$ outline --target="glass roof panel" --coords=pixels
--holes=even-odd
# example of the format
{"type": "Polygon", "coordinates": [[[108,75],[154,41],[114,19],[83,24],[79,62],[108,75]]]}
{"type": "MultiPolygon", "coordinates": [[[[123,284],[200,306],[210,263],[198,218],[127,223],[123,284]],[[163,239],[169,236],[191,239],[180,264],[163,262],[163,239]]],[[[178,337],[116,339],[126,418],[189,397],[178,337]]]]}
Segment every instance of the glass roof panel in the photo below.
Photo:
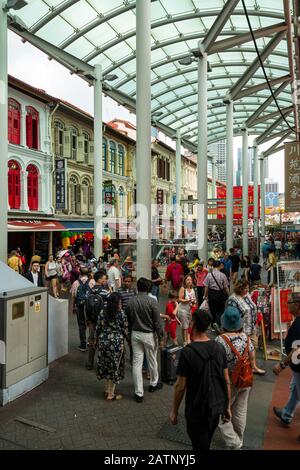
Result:
{"type": "MultiPolygon", "coordinates": [[[[66,52],[82,60],[88,60],[91,65],[101,62],[103,71],[113,71],[119,77],[113,84],[115,89],[134,97],[136,92],[135,25],[135,0],[80,0],[72,5],[66,0],[31,0],[26,7],[18,11],[18,16],[30,27],[37,25],[40,20],[44,20],[45,25],[40,25],[36,35],[60,47],[67,40],[65,47],[66,52]],[[56,15],[55,9],[65,5],[60,14],[56,15]],[[109,13],[110,17],[106,23],[105,18],[109,13]]],[[[151,12],[153,24],[151,39],[152,51],[151,56],[152,108],[162,109],[166,115],[162,122],[169,122],[173,129],[183,126],[193,128],[197,140],[197,125],[188,123],[196,118],[197,104],[197,63],[188,66],[180,65],[179,60],[191,53],[191,49],[197,49],[199,40],[205,36],[206,32],[213,24],[224,5],[225,0],[211,0],[207,2],[200,0],[156,0],[151,3],[151,12]]],[[[212,69],[208,76],[209,122],[218,122],[219,133],[211,123],[212,136],[224,135],[225,115],[225,107],[222,101],[229,90],[253,62],[256,58],[256,52],[252,40],[241,45],[229,48],[219,53],[209,54],[208,59],[212,69]]],[[[252,27],[258,29],[284,21],[283,2],[271,0],[246,0],[252,27]]],[[[264,63],[267,75],[271,79],[290,73],[287,52],[287,42],[284,38],[264,63]]],[[[242,122],[258,108],[270,95],[270,91],[266,88],[235,103],[236,123],[242,122]]],[[[242,4],[238,3],[237,7],[226,23],[215,42],[248,32],[248,25],[243,10],[242,4]]],[[[289,84],[277,99],[281,107],[291,106],[291,88],[289,84]]],[[[265,81],[261,67],[249,80],[245,87],[253,86],[265,81]]],[[[261,52],[270,41],[271,37],[257,39],[258,48],[261,52]]],[[[268,114],[278,109],[272,102],[263,113],[268,114]]],[[[275,120],[269,120],[258,125],[261,130],[266,127],[275,120]]],[[[287,119],[293,123],[293,113],[287,119]]]]}
{"type": "Polygon", "coordinates": [[[44,39],[49,41],[55,45],[59,45],[63,40],[74,32],[74,28],[65,21],[59,17],[55,17],[52,21],[50,21],[38,32],[38,36],[44,39]]]}
{"type": "Polygon", "coordinates": [[[97,16],[95,11],[86,1],[83,9],[82,2],[77,2],[72,6],[67,9],[61,16],[69,23],[76,28],[81,28],[92,21],[96,19],[97,16]]]}

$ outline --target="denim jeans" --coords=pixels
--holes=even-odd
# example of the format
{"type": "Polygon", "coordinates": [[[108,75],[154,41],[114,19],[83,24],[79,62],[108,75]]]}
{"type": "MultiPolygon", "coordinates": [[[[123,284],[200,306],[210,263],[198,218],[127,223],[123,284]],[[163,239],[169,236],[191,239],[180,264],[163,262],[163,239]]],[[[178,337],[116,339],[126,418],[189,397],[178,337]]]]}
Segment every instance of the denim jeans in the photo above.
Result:
{"type": "Polygon", "coordinates": [[[159,301],[160,285],[158,284],[153,284],[152,289],[152,295],[154,295],[157,299],[157,301],[159,301]]]}
{"type": "Polygon", "coordinates": [[[300,401],[300,372],[294,372],[293,370],[293,375],[290,384],[290,395],[287,404],[282,408],[281,413],[282,418],[290,422],[291,422],[295,412],[295,410],[300,401]]]}

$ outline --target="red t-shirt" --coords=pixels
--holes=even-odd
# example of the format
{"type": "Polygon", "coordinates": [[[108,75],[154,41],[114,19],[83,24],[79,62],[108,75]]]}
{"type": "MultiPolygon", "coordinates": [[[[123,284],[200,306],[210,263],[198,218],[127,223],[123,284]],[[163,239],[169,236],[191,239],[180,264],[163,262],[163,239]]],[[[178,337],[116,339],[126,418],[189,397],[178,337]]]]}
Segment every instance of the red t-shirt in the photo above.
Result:
{"type": "Polygon", "coordinates": [[[170,317],[172,321],[176,321],[175,314],[174,315],[175,308],[176,308],[174,303],[172,302],[168,302],[166,306],[166,315],[170,317]]]}

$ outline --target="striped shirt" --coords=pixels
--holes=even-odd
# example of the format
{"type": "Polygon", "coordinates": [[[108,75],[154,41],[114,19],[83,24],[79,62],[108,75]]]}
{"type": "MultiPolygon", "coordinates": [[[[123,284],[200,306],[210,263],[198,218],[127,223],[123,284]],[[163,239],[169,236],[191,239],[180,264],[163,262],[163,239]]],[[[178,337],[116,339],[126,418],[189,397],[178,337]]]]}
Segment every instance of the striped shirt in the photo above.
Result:
{"type": "Polygon", "coordinates": [[[217,269],[214,269],[211,274],[210,272],[205,279],[203,284],[210,289],[218,291],[228,288],[228,280],[225,274],[224,274],[217,269]]]}
{"type": "Polygon", "coordinates": [[[119,287],[121,288],[117,289],[117,293],[120,295],[122,304],[122,309],[125,310],[130,299],[135,296],[137,295],[137,293],[135,289],[126,289],[123,287],[119,287]]]}

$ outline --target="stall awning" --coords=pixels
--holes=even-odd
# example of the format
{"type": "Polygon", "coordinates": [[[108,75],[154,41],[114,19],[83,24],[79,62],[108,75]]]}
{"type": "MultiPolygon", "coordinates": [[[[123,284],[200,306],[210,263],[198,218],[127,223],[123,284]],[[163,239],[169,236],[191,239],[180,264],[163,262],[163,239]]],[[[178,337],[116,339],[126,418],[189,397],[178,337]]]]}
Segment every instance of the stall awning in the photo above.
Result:
{"type": "Polygon", "coordinates": [[[8,232],[16,232],[45,231],[61,231],[66,229],[60,222],[53,220],[33,220],[27,219],[29,220],[8,220],[8,232]]]}
{"type": "Polygon", "coordinates": [[[94,229],[94,223],[91,219],[91,221],[83,221],[80,220],[76,221],[61,221],[62,226],[63,224],[64,230],[73,231],[84,231],[82,232],[89,231],[93,231],[94,229]]]}

